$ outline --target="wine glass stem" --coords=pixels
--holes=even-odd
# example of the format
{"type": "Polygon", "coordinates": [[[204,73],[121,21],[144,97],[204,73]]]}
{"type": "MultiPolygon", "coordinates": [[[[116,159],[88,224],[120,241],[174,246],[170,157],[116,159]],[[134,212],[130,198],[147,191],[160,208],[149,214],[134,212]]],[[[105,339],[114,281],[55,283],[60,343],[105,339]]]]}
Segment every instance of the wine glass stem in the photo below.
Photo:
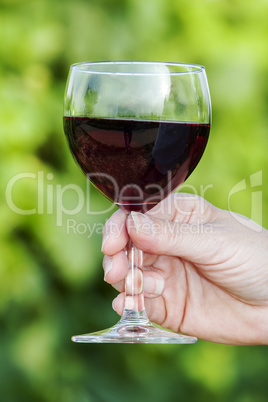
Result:
{"type": "Polygon", "coordinates": [[[131,240],[129,240],[126,253],[127,253],[129,263],[129,267],[127,276],[125,280],[125,300],[124,311],[120,323],[121,325],[131,324],[150,325],[145,309],[144,303],[143,282],[143,252],[134,245],[131,240]]]}

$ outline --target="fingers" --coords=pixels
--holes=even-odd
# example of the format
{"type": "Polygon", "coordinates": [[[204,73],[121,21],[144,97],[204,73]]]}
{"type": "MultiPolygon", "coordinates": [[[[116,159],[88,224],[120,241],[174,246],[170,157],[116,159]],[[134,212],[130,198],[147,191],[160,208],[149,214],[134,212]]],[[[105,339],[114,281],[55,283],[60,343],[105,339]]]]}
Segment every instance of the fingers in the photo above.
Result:
{"type": "Polygon", "coordinates": [[[145,297],[149,298],[153,298],[158,297],[163,294],[165,287],[165,281],[162,275],[157,272],[153,271],[143,271],[143,274],[138,268],[133,279],[131,274],[131,270],[129,270],[126,279],[112,284],[112,285],[119,293],[126,291],[127,295],[134,295],[139,294],[143,291],[145,297]]]}
{"type": "Polygon", "coordinates": [[[145,297],[152,298],[158,297],[162,295],[164,291],[165,287],[165,282],[163,278],[159,273],[152,271],[144,271],[143,276],[143,288],[145,297]]]}
{"type": "Polygon", "coordinates": [[[126,215],[121,210],[117,210],[106,223],[103,230],[102,251],[105,254],[111,256],[122,250],[126,245],[129,239],[129,237],[126,228],[126,215]]]}
{"type": "Polygon", "coordinates": [[[127,219],[127,228],[129,235],[136,247],[147,253],[160,255],[179,256],[188,259],[193,262],[205,262],[212,252],[214,254],[213,246],[215,243],[213,240],[213,227],[212,223],[207,223],[203,222],[187,223],[173,222],[169,220],[160,219],[147,215],[135,212],[132,212],[127,219]]]}
{"type": "Polygon", "coordinates": [[[130,237],[134,244],[140,249],[144,251],[144,266],[153,266],[159,255],[176,256],[183,257],[195,263],[205,263],[212,254],[217,252],[215,245],[213,229],[213,223],[219,214],[217,209],[200,197],[184,194],[176,194],[165,200],[146,214],[142,214],[133,212],[128,217],[120,210],[113,214],[106,224],[103,233],[103,243],[102,250],[106,255],[104,259],[105,280],[119,289],[123,286],[119,283],[124,280],[127,275],[128,269],[128,262],[124,250],[130,237]]]}
{"type": "Polygon", "coordinates": [[[144,251],[146,251],[151,254],[163,254],[167,246],[174,252],[168,255],[175,255],[176,252],[186,250],[194,242],[199,243],[203,239],[206,243],[205,236],[199,236],[200,234],[205,235],[210,235],[212,228],[212,224],[219,214],[219,210],[202,198],[197,196],[186,194],[175,194],[160,203],[146,214],[132,213],[129,218],[120,210],[113,214],[111,218],[106,223],[103,232],[103,239],[102,250],[104,254],[111,256],[124,249],[127,244],[130,233],[135,244],[138,246],[144,241],[144,247],[139,247],[144,251]],[[152,242],[161,242],[163,247],[154,249],[152,242]],[[136,217],[135,222],[132,217],[136,217]],[[174,244],[177,247],[173,248],[174,244]],[[179,250],[176,249],[179,245],[179,250]],[[159,232],[157,237],[157,231],[159,232]]]}
{"type": "Polygon", "coordinates": [[[120,282],[124,280],[127,275],[129,268],[128,258],[123,250],[112,256],[113,257],[105,255],[103,260],[104,276],[104,280],[111,284],[115,284],[120,282]]]}
{"type": "MultiPolygon", "coordinates": [[[[161,325],[165,320],[166,316],[166,312],[165,305],[164,301],[162,297],[158,297],[158,298],[149,299],[151,298],[145,298],[144,302],[144,306],[149,319],[157,324],[161,325]]],[[[125,302],[125,293],[120,293],[113,301],[112,306],[115,311],[120,315],[124,314],[123,313],[125,302]]]]}
{"type": "MultiPolygon", "coordinates": [[[[212,220],[216,213],[219,210],[206,201],[202,198],[194,195],[186,194],[176,193],[162,201],[145,215],[152,219],[159,219],[183,223],[196,224],[201,222],[205,223],[212,220]]],[[[104,227],[103,234],[102,250],[104,254],[111,256],[122,250],[126,245],[129,239],[126,224],[127,217],[125,213],[120,210],[117,210],[106,223],[104,227]]]]}

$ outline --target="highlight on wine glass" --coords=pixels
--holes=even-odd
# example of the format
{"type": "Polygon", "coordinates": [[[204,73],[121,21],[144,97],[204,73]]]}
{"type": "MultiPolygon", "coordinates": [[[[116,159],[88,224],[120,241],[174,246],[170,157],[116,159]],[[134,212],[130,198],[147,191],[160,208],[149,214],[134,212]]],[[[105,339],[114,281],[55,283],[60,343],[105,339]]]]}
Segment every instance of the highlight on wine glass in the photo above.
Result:
{"type": "MultiPolygon", "coordinates": [[[[66,87],[64,106],[64,129],[72,154],[84,173],[98,190],[127,214],[133,211],[145,213],[165,198],[182,184],[196,167],[205,149],[209,135],[211,119],[211,103],[205,68],[201,65],[177,63],[121,61],[119,62],[88,62],[73,64],[70,69],[66,87]]],[[[198,338],[172,332],[158,327],[149,321],[144,306],[142,263],[143,253],[129,241],[127,248],[129,267],[125,288],[125,307],[121,319],[113,327],[93,333],[74,336],[72,340],[76,342],[95,343],[195,343],[198,338]]]]}

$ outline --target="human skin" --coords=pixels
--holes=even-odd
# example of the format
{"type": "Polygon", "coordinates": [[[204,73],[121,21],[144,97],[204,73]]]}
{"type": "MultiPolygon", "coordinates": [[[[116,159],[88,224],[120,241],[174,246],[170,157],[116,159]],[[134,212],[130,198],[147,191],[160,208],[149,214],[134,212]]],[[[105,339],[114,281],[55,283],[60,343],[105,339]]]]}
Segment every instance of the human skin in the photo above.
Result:
{"type": "Polygon", "coordinates": [[[113,302],[113,307],[118,314],[122,315],[124,304],[124,282],[128,272],[128,260],[124,250],[130,238],[137,248],[144,252],[144,281],[143,285],[146,311],[150,320],[166,328],[213,342],[229,344],[268,344],[268,231],[241,215],[219,209],[200,197],[184,194],[175,194],[163,201],[156,207],[145,214],[133,213],[127,216],[121,211],[115,212],[105,225],[102,250],[105,255],[103,262],[106,281],[114,286],[120,293],[113,302]],[[117,228],[116,236],[112,228],[117,228]]]}

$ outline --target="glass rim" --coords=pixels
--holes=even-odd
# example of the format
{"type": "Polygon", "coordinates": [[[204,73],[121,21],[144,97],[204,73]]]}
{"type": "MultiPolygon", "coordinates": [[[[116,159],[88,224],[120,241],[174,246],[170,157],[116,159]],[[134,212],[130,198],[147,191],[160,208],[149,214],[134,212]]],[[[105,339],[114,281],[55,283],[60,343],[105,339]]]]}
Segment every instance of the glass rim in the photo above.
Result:
{"type": "Polygon", "coordinates": [[[93,61],[81,62],[75,63],[70,66],[70,70],[73,70],[89,74],[112,75],[134,75],[138,76],[171,75],[177,75],[196,74],[201,73],[205,71],[205,66],[193,63],[170,62],[156,61],[133,61],[123,60],[121,61],[93,61]],[[101,65],[106,66],[124,65],[128,66],[139,65],[167,66],[185,68],[185,70],[181,71],[155,72],[143,71],[109,71],[108,69],[103,71],[99,71],[96,69],[94,69],[94,66],[99,66],[101,65]],[[86,69],[81,67],[91,67],[93,69],[86,69]]]}

